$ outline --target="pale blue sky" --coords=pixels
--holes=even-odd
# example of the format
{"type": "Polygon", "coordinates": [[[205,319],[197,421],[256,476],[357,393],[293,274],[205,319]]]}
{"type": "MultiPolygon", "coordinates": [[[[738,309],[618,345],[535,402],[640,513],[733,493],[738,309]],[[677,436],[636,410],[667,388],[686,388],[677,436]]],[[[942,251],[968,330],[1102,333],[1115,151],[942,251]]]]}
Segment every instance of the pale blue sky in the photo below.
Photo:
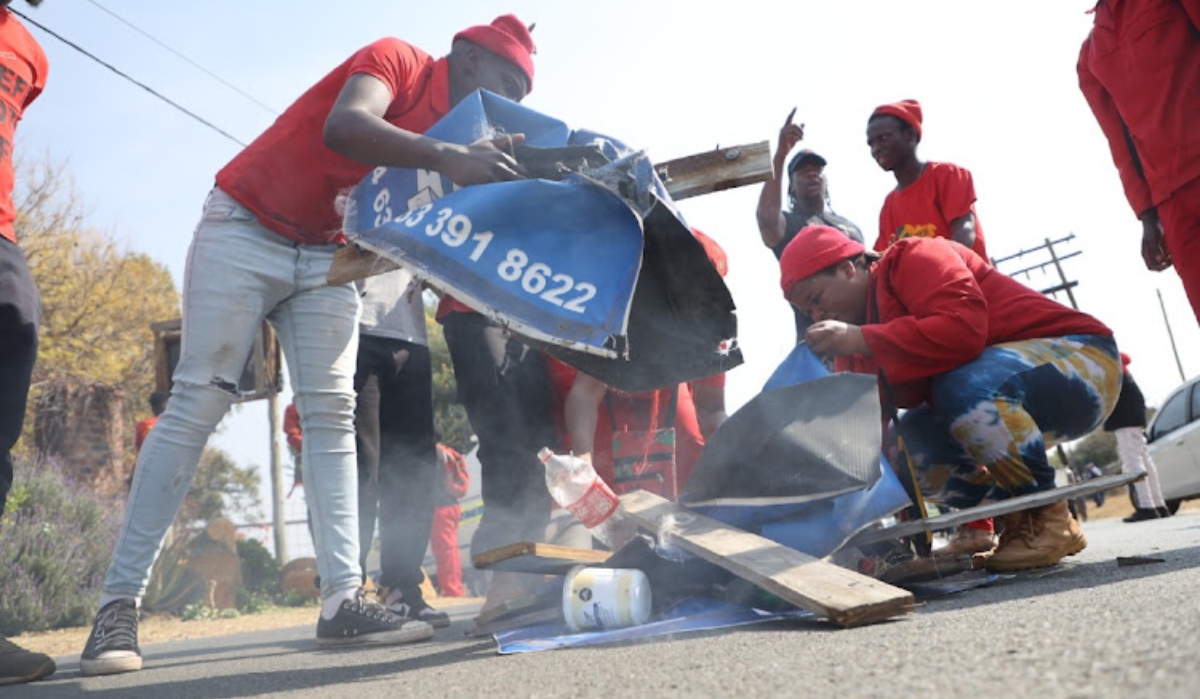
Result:
{"type": "MultiPolygon", "coordinates": [[[[1149,400],[1157,403],[1180,381],[1155,292],[1161,289],[1188,376],[1198,369],[1194,358],[1200,335],[1175,273],[1148,273],[1139,259],[1140,226],[1125,202],[1103,138],[1077,87],[1074,60],[1090,25],[1089,0],[982,3],[957,0],[802,2],[576,2],[474,0],[427,4],[358,0],[340,2],[215,0],[202,3],[99,0],[107,7],[278,111],[362,44],[393,34],[441,56],[457,30],[510,11],[537,25],[537,82],[525,104],[570,124],[612,134],[662,161],[724,145],[775,139],[786,114],[794,105],[807,129],[805,145],[825,154],[834,208],[874,237],[880,203],[895,181],[872,162],[865,144],[865,120],[876,104],[912,97],[922,101],[925,113],[924,159],[953,161],[973,171],[990,252],[996,258],[1074,232],[1081,255],[1065,263],[1081,307],[1113,327],[1149,400]]],[[[239,148],[39,30],[32,28],[51,58],[49,85],[20,127],[18,146],[26,159],[44,154],[68,162],[93,224],[169,266],[178,283],[199,209],[215,173],[239,148]]],[[[794,340],[791,317],[778,289],[776,261],[759,241],[754,219],[757,185],[685,201],[680,208],[690,221],[727,249],[746,365],[729,373],[729,401],[734,408],[755,394],[794,340]]],[[[269,124],[273,115],[159,47],[86,1],[50,0],[37,9],[15,2],[20,10],[248,143],[269,124]]],[[[244,464],[267,464],[265,401],[244,406],[228,420],[215,442],[244,464]]]]}

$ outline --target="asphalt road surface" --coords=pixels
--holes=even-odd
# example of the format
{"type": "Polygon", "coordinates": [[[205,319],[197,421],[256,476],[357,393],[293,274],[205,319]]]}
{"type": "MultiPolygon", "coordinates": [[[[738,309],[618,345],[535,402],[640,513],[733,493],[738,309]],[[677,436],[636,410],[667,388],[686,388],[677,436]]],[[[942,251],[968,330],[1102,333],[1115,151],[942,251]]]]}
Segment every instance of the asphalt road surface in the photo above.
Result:
{"type": "Polygon", "coordinates": [[[1199,697],[1200,684],[1200,512],[1162,520],[1131,524],[1108,520],[1084,524],[1090,548],[1055,568],[1020,574],[989,586],[929,600],[905,619],[846,631],[818,621],[785,621],[615,645],[499,656],[492,641],[465,636],[476,610],[463,607],[451,628],[440,630],[432,641],[391,648],[345,651],[316,651],[313,626],[146,646],[143,672],[87,679],[79,677],[77,655],[59,658],[59,671],[48,682],[0,688],[0,698],[209,699],[248,697],[457,698],[670,697],[812,697],[913,699],[1002,697],[1008,699],[1199,697]],[[1117,557],[1152,557],[1164,562],[1120,567],[1117,557]]]}

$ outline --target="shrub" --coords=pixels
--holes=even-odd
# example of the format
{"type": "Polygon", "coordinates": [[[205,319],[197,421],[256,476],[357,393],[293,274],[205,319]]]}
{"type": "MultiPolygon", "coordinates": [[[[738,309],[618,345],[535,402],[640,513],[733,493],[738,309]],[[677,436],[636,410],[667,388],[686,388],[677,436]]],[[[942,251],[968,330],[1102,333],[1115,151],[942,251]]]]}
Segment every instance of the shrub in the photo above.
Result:
{"type": "Polygon", "coordinates": [[[54,461],[38,462],[21,459],[16,463],[17,481],[8,499],[8,508],[0,524],[0,588],[5,592],[0,598],[0,634],[7,636],[56,628],[87,625],[95,608],[120,522],[114,507],[91,491],[73,484],[54,461]]]}
{"type": "Polygon", "coordinates": [[[242,577],[242,585],[249,593],[271,597],[279,592],[280,585],[281,565],[261,543],[253,539],[240,539],[236,542],[242,577]]]}

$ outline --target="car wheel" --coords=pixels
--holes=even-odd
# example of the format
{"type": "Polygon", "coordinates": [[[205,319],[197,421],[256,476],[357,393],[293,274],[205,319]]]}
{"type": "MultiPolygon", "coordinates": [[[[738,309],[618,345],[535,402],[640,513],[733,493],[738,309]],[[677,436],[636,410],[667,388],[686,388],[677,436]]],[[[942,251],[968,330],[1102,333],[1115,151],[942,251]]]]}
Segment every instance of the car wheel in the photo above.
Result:
{"type": "Polygon", "coordinates": [[[1169,511],[1172,515],[1177,514],[1183,500],[1177,499],[1173,500],[1167,500],[1165,504],[1169,511]]]}

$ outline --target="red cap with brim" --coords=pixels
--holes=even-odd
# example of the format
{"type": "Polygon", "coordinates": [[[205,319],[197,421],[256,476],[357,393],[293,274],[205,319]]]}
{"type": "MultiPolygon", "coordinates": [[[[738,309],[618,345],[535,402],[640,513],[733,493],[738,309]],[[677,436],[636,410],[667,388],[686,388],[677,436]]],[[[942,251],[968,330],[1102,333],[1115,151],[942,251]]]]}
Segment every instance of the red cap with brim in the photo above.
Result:
{"type": "Polygon", "coordinates": [[[838,229],[823,224],[804,227],[786,247],[781,257],[781,284],[785,297],[790,299],[792,290],[797,283],[843,260],[856,257],[865,251],[864,246],[848,237],[838,229]]]}
{"type": "Polygon", "coordinates": [[[532,55],[537,52],[529,30],[525,24],[512,13],[495,18],[490,25],[476,25],[462,31],[454,36],[455,41],[462,39],[475,44],[518,66],[527,75],[529,91],[532,91],[534,74],[532,55]]]}
{"type": "Polygon", "coordinates": [[[725,252],[717,242],[697,228],[691,228],[693,235],[702,245],[710,261],[716,269],[721,277],[725,277],[728,270],[728,265],[727,256],[725,252]]]}
{"type": "Polygon", "coordinates": [[[900,119],[911,126],[915,130],[918,141],[922,136],[922,108],[917,100],[908,99],[893,103],[879,106],[872,112],[872,118],[878,115],[889,115],[900,119]]]}

